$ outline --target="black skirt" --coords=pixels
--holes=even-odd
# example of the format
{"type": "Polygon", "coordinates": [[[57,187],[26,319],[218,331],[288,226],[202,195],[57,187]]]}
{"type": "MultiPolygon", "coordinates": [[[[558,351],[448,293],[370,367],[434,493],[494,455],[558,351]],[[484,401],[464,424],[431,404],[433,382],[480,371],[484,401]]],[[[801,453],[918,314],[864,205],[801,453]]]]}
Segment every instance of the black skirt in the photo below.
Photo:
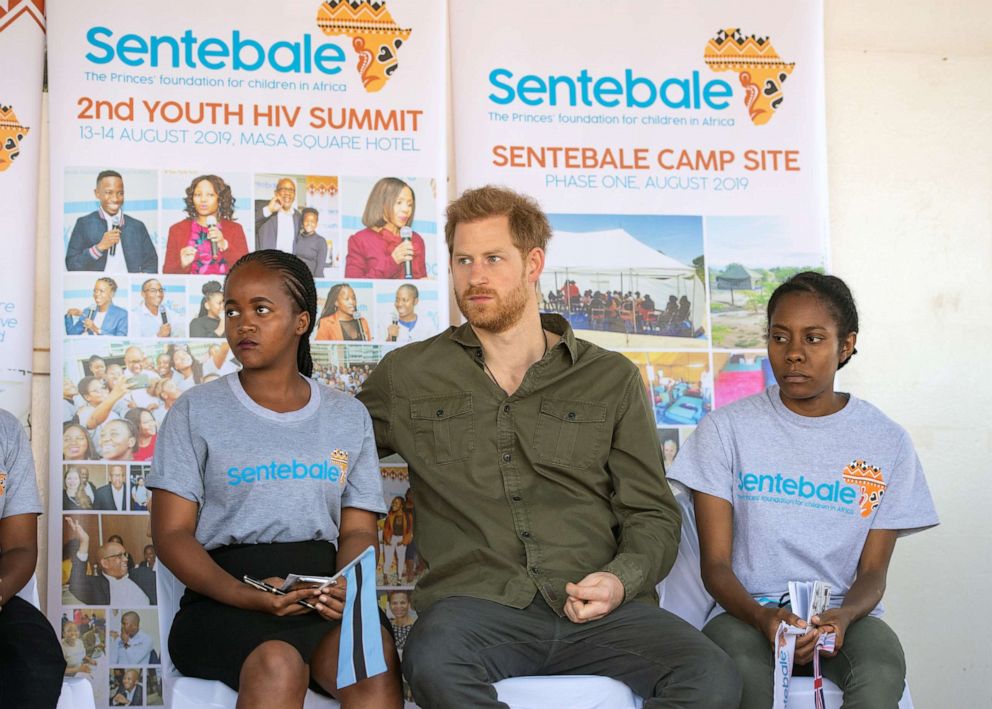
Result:
{"type": "MultiPolygon", "coordinates": [[[[254,649],[266,641],[279,640],[292,645],[308,665],[321,640],[338,626],[339,622],[326,620],[314,611],[303,615],[281,617],[262,612],[242,609],[227,605],[187,589],[182,599],[168,638],[170,654],[177,669],[185,676],[221,681],[237,691],[242,665],[254,649]]],[[[291,543],[236,545],[216,548],[208,552],[219,566],[240,581],[245,574],[262,580],[274,576],[285,578],[289,573],[329,576],[335,571],[336,549],[328,542],[308,541],[291,543]]],[[[391,632],[391,626],[380,608],[380,623],[391,632]]]]}

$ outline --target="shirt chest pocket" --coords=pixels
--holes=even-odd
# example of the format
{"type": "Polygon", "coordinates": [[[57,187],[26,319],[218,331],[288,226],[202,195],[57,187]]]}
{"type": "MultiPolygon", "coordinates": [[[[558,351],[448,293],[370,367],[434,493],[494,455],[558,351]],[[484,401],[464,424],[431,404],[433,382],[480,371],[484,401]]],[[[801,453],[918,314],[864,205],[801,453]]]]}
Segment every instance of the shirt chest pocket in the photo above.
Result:
{"type": "Polygon", "coordinates": [[[607,423],[607,408],[605,404],[550,398],[542,398],[535,434],[535,445],[540,462],[566,466],[589,467],[606,442],[607,423]]]}
{"type": "Polygon", "coordinates": [[[463,392],[439,397],[422,397],[410,400],[410,412],[417,454],[429,463],[442,464],[467,460],[474,449],[474,419],[471,393],[463,392]]]}

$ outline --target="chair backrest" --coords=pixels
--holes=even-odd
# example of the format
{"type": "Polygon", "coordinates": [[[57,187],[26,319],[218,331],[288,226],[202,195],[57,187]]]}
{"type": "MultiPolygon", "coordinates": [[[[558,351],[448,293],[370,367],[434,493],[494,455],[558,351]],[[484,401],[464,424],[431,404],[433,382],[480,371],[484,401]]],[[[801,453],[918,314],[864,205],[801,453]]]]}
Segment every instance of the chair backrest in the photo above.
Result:
{"type": "Polygon", "coordinates": [[[702,628],[715,603],[703,584],[700,571],[700,550],[691,492],[679,484],[672,482],[671,486],[682,513],[681,541],[676,561],[669,575],[659,584],[658,588],[661,599],[661,607],[677,615],[698,629],[702,628]]]}
{"type": "Polygon", "coordinates": [[[31,577],[25,585],[16,595],[26,601],[30,603],[36,608],[40,609],[40,600],[38,592],[36,575],[32,575],[31,577]]]}
{"type": "Polygon", "coordinates": [[[157,606],[162,653],[160,657],[164,675],[171,678],[181,676],[172,662],[168,648],[168,638],[174,618],[178,611],[181,598],[185,591],[185,587],[162,562],[159,557],[156,567],[157,606]]]}

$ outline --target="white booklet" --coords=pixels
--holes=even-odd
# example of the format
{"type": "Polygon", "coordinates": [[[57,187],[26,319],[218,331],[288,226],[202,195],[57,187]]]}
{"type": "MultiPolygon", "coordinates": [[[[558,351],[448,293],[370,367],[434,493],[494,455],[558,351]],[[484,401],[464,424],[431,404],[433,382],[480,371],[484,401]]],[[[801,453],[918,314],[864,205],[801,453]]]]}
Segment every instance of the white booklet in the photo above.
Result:
{"type": "Polygon", "coordinates": [[[296,574],[289,574],[280,588],[282,591],[286,592],[293,588],[297,583],[307,584],[322,588],[326,586],[336,585],[339,578],[358,563],[371,547],[370,546],[331,577],[296,574]]]}
{"type": "MultiPolygon", "coordinates": [[[[792,674],[796,637],[812,631],[811,618],[828,610],[830,599],[830,586],[823,581],[790,581],[788,587],[792,612],[807,622],[807,628],[800,628],[781,622],[777,631],[775,641],[774,703],[772,709],[787,709],[788,705],[790,679],[792,674]]],[[[815,702],[817,709],[822,709],[823,703],[822,679],[819,660],[820,652],[833,652],[835,645],[835,633],[829,633],[819,636],[813,658],[815,702]]]]}

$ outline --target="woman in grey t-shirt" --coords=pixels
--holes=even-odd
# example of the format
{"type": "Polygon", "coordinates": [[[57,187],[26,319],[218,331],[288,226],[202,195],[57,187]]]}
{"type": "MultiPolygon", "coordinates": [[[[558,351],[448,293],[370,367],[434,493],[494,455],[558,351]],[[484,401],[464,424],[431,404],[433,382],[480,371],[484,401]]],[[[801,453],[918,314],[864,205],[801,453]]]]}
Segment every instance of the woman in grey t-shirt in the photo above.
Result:
{"type": "Polygon", "coordinates": [[[152,531],[158,558],[188,587],[168,638],[174,665],[185,675],[220,680],[237,690],[248,706],[263,705],[274,696],[289,698],[300,707],[311,682],[338,698],[343,707],[401,707],[399,664],[386,617],[380,613],[387,671],[339,690],[337,686],[337,647],[345,595],[342,586],[299,589],[278,597],[241,582],[246,574],[278,586],[289,573],[329,576],[377,540],[376,514],[385,511],[374,440],[368,414],[358,401],[313,382],[309,340],[316,316],[316,289],[308,268],[296,257],[273,249],[248,254],[233,266],[224,287],[225,335],[243,370],[190,389],[179,398],[162,423],[147,487],[153,488],[152,531]]]}
{"type": "Polygon", "coordinates": [[[795,275],[774,291],[768,305],[768,357],[778,385],[709,413],[683,446],[667,475],[692,489],[699,536],[702,580],[717,603],[702,631],[734,659],[744,680],[741,708],[770,708],[773,700],[773,644],[780,622],[806,629],[808,623],[783,605],[790,581],[822,580],[830,585],[832,597],[828,610],[811,618],[812,629],[797,638],[795,648],[797,674],[807,673],[820,633],[836,633],[836,650],[821,657],[823,675],[843,689],[845,706],[895,707],[904,691],[905,659],[897,635],[879,617],[889,563],[897,537],[936,525],[938,521],[919,460],[905,431],[869,403],[834,389],[835,372],[854,355],[859,322],[853,297],[841,279],[810,271],[795,275]]]}

